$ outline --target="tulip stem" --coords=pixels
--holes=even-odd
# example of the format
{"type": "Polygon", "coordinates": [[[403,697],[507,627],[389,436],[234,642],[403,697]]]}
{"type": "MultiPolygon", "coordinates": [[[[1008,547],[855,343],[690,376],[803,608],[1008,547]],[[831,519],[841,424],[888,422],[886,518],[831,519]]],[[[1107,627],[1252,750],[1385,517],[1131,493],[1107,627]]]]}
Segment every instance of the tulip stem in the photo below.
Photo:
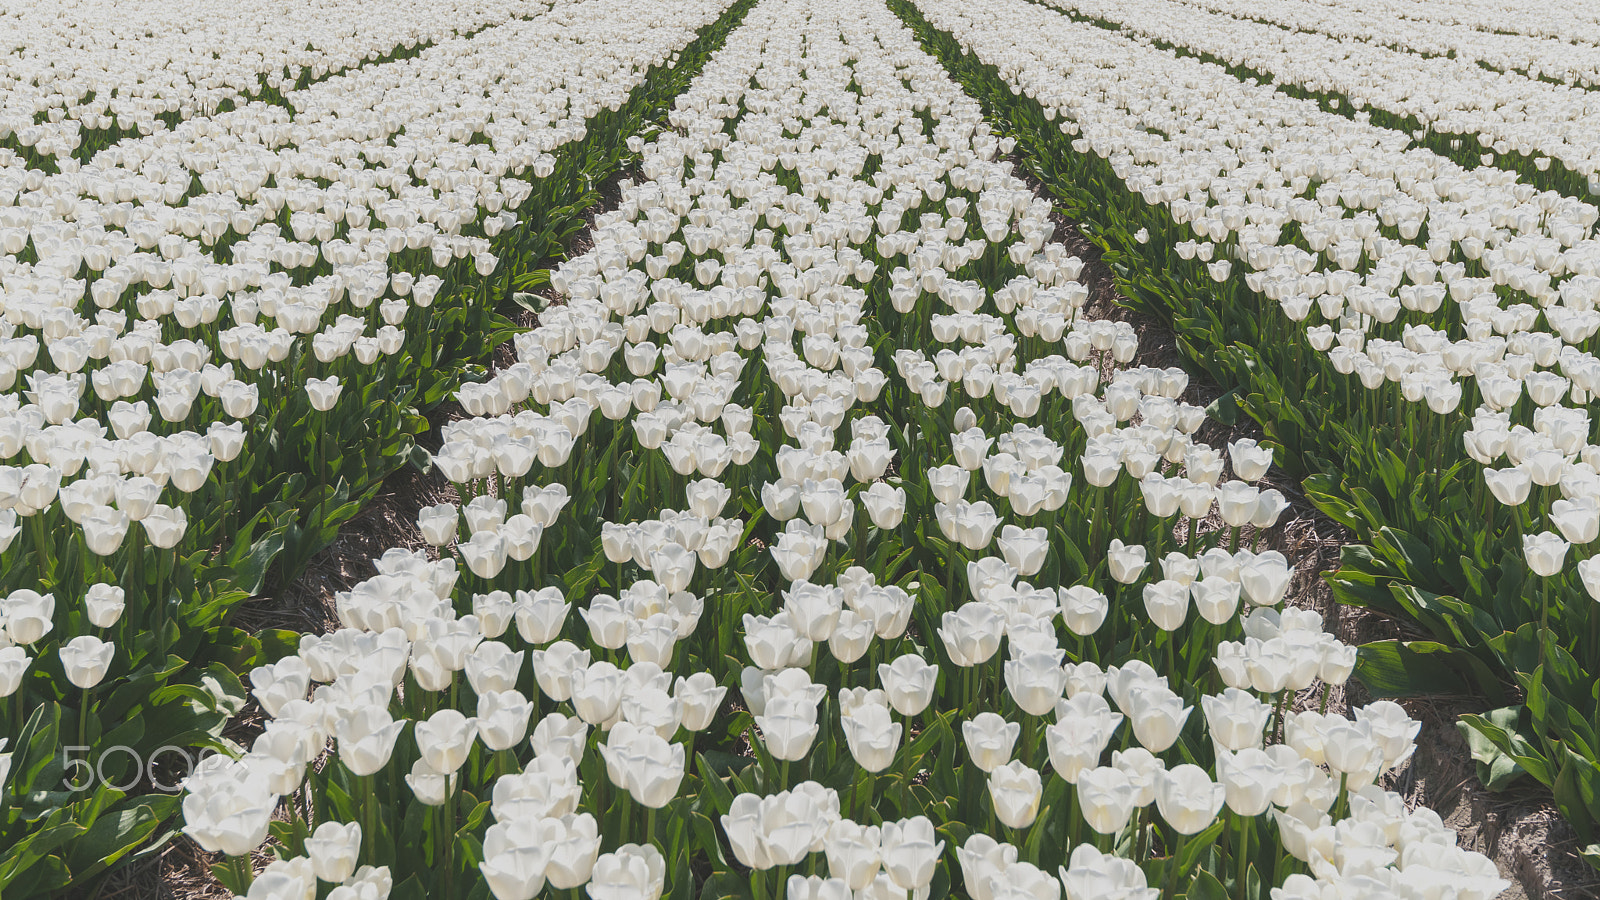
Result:
{"type": "Polygon", "coordinates": [[[86,734],[87,730],[87,721],[90,709],[91,688],[83,688],[81,692],[81,704],[78,719],[78,727],[77,734],[79,746],[87,746],[86,734]]]}
{"type": "Polygon", "coordinates": [[[374,782],[376,774],[360,777],[362,796],[361,818],[363,819],[362,830],[363,856],[369,860],[376,860],[376,800],[374,782]]]}
{"type": "Polygon", "coordinates": [[[1091,553],[1099,553],[1100,540],[1102,527],[1102,519],[1103,495],[1104,489],[1096,487],[1094,494],[1093,509],[1091,519],[1091,539],[1089,547],[1091,553]]]}
{"type": "Polygon", "coordinates": [[[1540,595],[1541,599],[1541,608],[1540,631],[1538,638],[1541,665],[1548,669],[1549,643],[1553,637],[1549,629],[1549,614],[1551,587],[1551,579],[1547,577],[1542,579],[1540,595]]]}
{"type": "Polygon", "coordinates": [[[1149,849],[1148,840],[1148,829],[1145,824],[1146,808],[1138,808],[1135,812],[1134,821],[1136,833],[1135,842],[1136,846],[1134,860],[1138,863],[1143,863],[1149,849]]]}
{"type": "Polygon", "coordinates": [[[1248,869],[1249,825],[1248,820],[1245,816],[1234,815],[1238,825],[1237,874],[1236,889],[1239,900],[1247,900],[1247,877],[1248,869]]]}
{"type": "Polygon", "coordinates": [[[48,573],[53,572],[55,566],[54,561],[53,544],[49,541],[44,521],[45,510],[41,510],[27,517],[34,544],[44,564],[44,571],[48,573]]]}
{"type": "Polygon", "coordinates": [[[657,808],[653,807],[648,807],[646,817],[646,843],[654,845],[654,838],[656,827],[657,808]]]}
{"type": "Polygon", "coordinates": [[[442,841],[444,892],[445,900],[454,900],[454,830],[456,780],[453,775],[446,774],[446,801],[441,808],[444,826],[442,841]]]}
{"type": "Polygon", "coordinates": [[[617,801],[623,813],[618,818],[620,829],[619,839],[622,844],[628,843],[631,835],[631,796],[626,789],[617,791],[617,801]]]}
{"type": "Polygon", "coordinates": [[[229,856],[228,862],[236,885],[242,893],[247,890],[253,880],[252,868],[248,865],[246,856],[229,856]]]}
{"type": "Polygon", "coordinates": [[[1083,820],[1076,784],[1071,784],[1068,789],[1069,798],[1068,827],[1069,839],[1067,843],[1069,850],[1079,842],[1080,824],[1083,820]]]}
{"type": "Polygon", "coordinates": [[[1170,900],[1175,896],[1179,874],[1180,859],[1187,840],[1187,835],[1177,833],[1169,859],[1165,886],[1162,894],[1163,900],[1170,900]]]}

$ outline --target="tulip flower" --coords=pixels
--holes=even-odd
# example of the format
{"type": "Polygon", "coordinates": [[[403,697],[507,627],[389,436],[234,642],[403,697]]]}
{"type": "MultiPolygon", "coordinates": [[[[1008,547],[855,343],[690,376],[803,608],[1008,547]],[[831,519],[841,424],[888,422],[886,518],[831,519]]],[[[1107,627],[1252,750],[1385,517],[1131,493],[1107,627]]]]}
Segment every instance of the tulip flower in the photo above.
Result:
{"type": "Polygon", "coordinates": [[[1077,635],[1086,637],[1095,633],[1105,621],[1110,609],[1108,597],[1088,586],[1079,585],[1060,589],[1059,594],[1063,620],[1070,631],[1077,635]]]}
{"type": "Polygon", "coordinates": [[[864,826],[846,819],[834,823],[825,835],[824,844],[829,873],[842,878],[849,890],[864,890],[881,872],[880,829],[875,826],[864,826]]]}
{"type": "Polygon", "coordinates": [[[1524,553],[1530,570],[1542,577],[1551,577],[1562,572],[1566,554],[1570,547],[1569,543],[1556,534],[1548,531],[1537,534],[1523,536],[1524,553]]]}
{"type": "Polygon", "coordinates": [[[840,820],[837,793],[812,782],[805,782],[792,789],[762,798],[752,794],[740,794],[735,797],[729,812],[720,818],[724,832],[738,862],[752,869],[763,870],[782,865],[794,865],[810,853],[823,851],[826,836],[833,825],[840,820]]]}
{"type": "Polygon", "coordinates": [[[476,720],[479,738],[491,752],[512,749],[524,739],[533,707],[532,702],[513,689],[479,694],[476,720]]]}
{"type": "Polygon", "coordinates": [[[540,688],[548,697],[559,702],[569,699],[571,695],[571,676],[574,671],[589,666],[590,653],[567,641],[557,641],[545,649],[528,651],[528,657],[540,688]]]}
{"type": "Polygon", "coordinates": [[[535,592],[519,591],[515,594],[514,616],[518,632],[523,639],[531,644],[547,644],[559,636],[571,607],[558,587],[547,587],[535,592]]]}
{"type": "Polygon", "coordinates": [[[1225,786],[1212,782],[1204,770],[1195,765],[1183,764],[1171,770],[1159,772],[1156,779],[1156,803],[1164,820],[1182,835],[1194,835],[1205,829],[1214,819],[1225,798],[1225,786]]]}
{"type": "Polygon", "coordinates": [[[0,697],[8,697],[15,693],[20,686],[22,678],[32,661],[23,648],[16,646],[0,647],[0,697]]]}
{"type": "Polygon", "coordinates": [[[91,624],[98,628],[111,628],[121,617],[125,607],[125,593],[121,587],[102,583],[98,583],[89,586],[85,599],[86,611],[91,624]]]}
{"type": "Polygon", "coordinates": [[[1217,758],[1218,781],[1225,787],[1225,800],[1229,808],[1241,816],[1252,817],[1260,815],[1269,808],[1281,777],[1281,770],[1265,751],[1254,747],[1236,752],[1221,752],[1217,758]]]}
{"type": "Polygon", "coordinates": [[[712,675],[706,672],[697,672],[685,678],[680,676],[676,681],[674,695],[682,709],[682,726],[691,731],[701,731],[710,726],[726,695],[727,687],[718,685],[712,675]]]}
{"type": "Polygon", "coordinates": [[[906,507],[907,497],[903,488],[880,481],[873,484],[858,497],[865,507],[874,526],[887,531],[898,527],[903,518],[906,507]]]}
{"type": "Polygon", "coordinates": [[[114,645],[89,635],[81,635],[60,646],[59,654],[65,675],[74,686],[87,690],[99,684],[106,675],[115,652],[114,645]]]}
{"type": "Polygon", "coordinates": [[[1009,761],[1015,744],[1021,732],[1020,724],[1007,721],[993,712],[984,712],[963,724],[962,732],[966,747],[973,763],[986,772],[990,772],[1009,761]]]}
{"type": "Polygon", "coordinates": [[[334,735],[338,742],[339,759],[356,776],[372,775],[387,763],[395,742],[405,723],[393,720],[385,709],[377,707],[363,707],[346,716],[342,716],[335,722],[334,735]]]}
{"type": "Polygon", "coordinates": [[[997,541],[1002,557],[1024,577],[1030,577],[1038,573],[1043,566],[1049,545],[1045,528],[1022,529],[1012,525],[1005,525],[997,541]]]}
{"type": "Polygon", "coordinates": [[[551,854],[544,871],[549,885],[558,890],[570,890],[583,886],[592,876],[599,854],[601,844],[597,820],[589,813],[568,814],[559,818],[566,834],[551,846],[551,854]]]}
{"type": "Polygon", "coordinates": [[[878,675],[889,702],[896,712],[908,717],[920,714],[932,700],[938,676],[938,667],[927,663],[920,655],[908,653],[896,658],[892,663],[878,665],[878,675]]]}
{"type": "Polygon", "coordinates": [[[337,378],[330,377],[326,379],[310,378],[306,380],[305,389],[312,406],[316,411],[326,412],[332,409],[342,392],[343,386],[337,378]]]}
{"type": "Polygon", "coordinates": [[[490,825],[483,842],[483,860],[478,866],[496,900],[530,900],[542,890],[545,882],[545,873],[551,856],[552,830],[560,830],[560,824],[551,820],[518,819],[490,825]]]}
{"type": "Polygon", "coordinates": [[[1042,791],[1042,781],[1038,772],[1018,759],[1005,765],[996,767],[989,772],[988,787],[996,816],[1002,824],[1010,828],[1025,828],[1032,825],[1038,814],[1042,791]]]}
{"type": "Polygon", "coordinates": [[[458,507],[450,502],[422,508],[418,514],[418,525],[426,541],[433,546],[442,547],[455,541],[457,532],[459,517],[458,507]]]}
{"type": "Polygon", "coordinates": [[[1046,715],[1052,710],[1064,691],[1066,676],[1061,664],[1064,651],[1055,650],[1047,652],[1028,652],[1006,662],[1003,669],[1006,686],[1014,701],[1025,714],[1037,716],[1046,715]]]}
{"type": "Polygon", "coordinates": [[[944,847],[944,842],[936,839],[936,833],[930,820],[922,815],[905,820],[885,822],[880,831],[880,851],[885,872],[898,888],[908,891],[917,891],[931,883],[936,865],[944,847]]]}
{"type": "Polygon", "coordinates": [[[1184,584],[1169,579],[1144,585],[1143,593],[1145,608],[1152,621],[1164,631],[1173,632],[1182,626],[1187,616],[1190,592],[1184,584]]]}
{"type": "Polygon", "coordinates": [[[937,632],[952,660],[959,666],[972,666],[982,664],[992,657],[998,647],[1004,623],[992,607],[981,603],[967,603],[954,612],[945,612],[937,632]]]}
{"type": "Polygon", "coordinates": [[[874,621],[857,615],[854,611],[847,609],[841,611],[833,632],[828,639],[829,652],[842,663],[848,664],[859,660],[868,650],[875,634],[874,621]]]}
{"type": "Polygon", "coordinates": [[[1201,702],[1212,738],[1221,746],[1230,750],[1241,750],[1260,746],[1267,721],[1271,714],[1271,707],[1255,698],[1251,693],[1234,688],[1227,688],[1220,696],[1202,695],[1201,702]]]}
{"type": "Polygon", "coordinates": [[[1079,774],[1075,783],[1080,807],[1085,820],[1094,831],[1101,834],[1117,834],[1125,827],[1131,816],[1138,793],[1131,779],[1120,769],[1108,766],[1086,769],[1079,774]]]}
{"type": "Polygon", "coordinates": [[[356,823],[345,824],[328,821],[322,823],[305,842],[306,851],[317,879],[334,884],[344,883],[355,873],[361,842],[361,826],[356,823]]]}
{"type": "Polygon", "coordinates": [[[777,759],[787,761],[803,759],[808,752],[819,731],[816,703],[791,694],[775,697],[768,695],[762,715],[756,716],[756,724],[761,731],[768,750],[777,759]]]}
{"type": "Polygon", "coordinates": [[[681,744],[670,744],[655,733],[635,728],[630,723],[622,722],[612,728],[606,743],[599,748],[606,761],[608,773],[614,784],[629,791],[635,802],[650,809],[662,808],[675,797],[684,772],[685,751],[681,744]]]}
{"type": "Polygon", "coordinates": [[[265,790],[264,785],[250,775],[246,765],[218,756],[219,762],[198,767],[185,783],[186,793],[183,801],[184,833],[208,852],[220,852],[229,856],[241,856],[253,852],[266,838],[273,811],[279,798],[265,790]]]}
{"type": "Polygon", "coordinates": [[[1132,723],[1135,736],[1143,747],[1155,753],[1163,752],[1176,741],[1183,725],[1193,708],[1183,706],[1181,697],[1165,688],[1157,687],[1140,687],[1130,692],[1125,709],[1132,723]]]}
{"type": "Polygon", "coordinates": [[[974,900],[994,900],[992,885],[1002,877],[1003,873],[1017,864],[1018,852],[1016,847],[1010,844],[998,843],[991,837],[980,832],[974,832],[956,852],[963,876],[963,883],[974,900]]]}
{"type": "Polygon", "coordinates": [[[614,851],[599,856],[593,866],[591,878],[586,890],[594,900],[659,900],[665,884],[666,862],[654,845],[623,844],[614,851]]]}
{"type": "Polygon", "coordinates": [[[40,594],[29,589],[20,589],[13,592],[0,603],[0,612],[3,616],[6,635],[10,641],[26,646],[36,643],[53,630],[53,617],[55,609],[55,600],[53,594],[40,594]]]}

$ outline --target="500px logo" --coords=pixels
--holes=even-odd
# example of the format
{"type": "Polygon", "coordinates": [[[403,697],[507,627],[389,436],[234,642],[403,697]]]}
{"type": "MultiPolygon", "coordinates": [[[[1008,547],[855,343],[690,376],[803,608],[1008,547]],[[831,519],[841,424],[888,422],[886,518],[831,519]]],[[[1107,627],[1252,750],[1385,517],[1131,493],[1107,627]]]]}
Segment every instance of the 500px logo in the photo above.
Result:
{"type": "Polygon", "coordinates": [[[156,748],[143,758],[135,748],[122,745],[115,745],[105,748],[94,762],[86,758],[92,747],[81,745],[69,745],[62,748],[64,772],[63,788],[73,791],[83,791],[98,785],[121,791],[127,791],[141,785],[148,785],[153,791],[172,793],[181,790],[183,780],[201,758],[189,748],[168,745],[156,748]],[[172,780],[162,781],[164,775],[172,780]],[[128,760],[132,763],[131,770],[127,765],[128,760]]]}

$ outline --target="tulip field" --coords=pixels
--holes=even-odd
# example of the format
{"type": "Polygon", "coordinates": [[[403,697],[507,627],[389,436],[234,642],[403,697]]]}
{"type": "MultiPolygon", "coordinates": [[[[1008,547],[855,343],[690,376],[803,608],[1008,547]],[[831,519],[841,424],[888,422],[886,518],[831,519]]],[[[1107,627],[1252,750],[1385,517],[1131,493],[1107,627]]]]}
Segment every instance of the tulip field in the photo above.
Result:
{"type": "Polygon", "coordinates": [[[1424,723],[1399,701],[1450,696],[1472,710],[1455,722],[1483,789],[1545,801],[1600,870],[1600,454],[1587,408],[1600,394],[1600,93],[1600,9],[1494,0],[1131,0],[286,0],[68,1],[0,10],[0,897],[88,897],[182,845],[205,860],[201,896],[314,900],[779,900],[1321,900],[1336,897],[1487,900],[1513,887],[1507,873],[1403,789],[1424,723]],[[404,475],[439,488],[363,577],[336,584],[326,631],[263,627],[253,610],[294,582],[404,475]],[[1330,571],[1272,539],[1298,505],[1354,535],[1330,571]],[[1324,616],[1362,607],[1401,635],[1356,643],[1324,616]],[[1170,328],[1182,365],[1157,365],[1137,321],[1170,328]],[[1091,302],[1090,266],[1107,270],[1130,317],[1091,302]],[[1290,587],[1315,578],[1333,588],[1321,612],[1290,587]],[[1069,248],[1064,215],[1098,253],[1069,248]]]}

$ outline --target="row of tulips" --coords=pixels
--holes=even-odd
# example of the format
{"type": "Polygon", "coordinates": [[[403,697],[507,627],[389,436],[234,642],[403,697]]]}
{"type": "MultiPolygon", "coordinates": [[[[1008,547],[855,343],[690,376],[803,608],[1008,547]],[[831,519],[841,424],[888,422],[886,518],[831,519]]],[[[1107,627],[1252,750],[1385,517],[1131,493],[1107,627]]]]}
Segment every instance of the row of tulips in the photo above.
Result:
{"type": "Polygon", "coordinates": [[[1494,71],[1524,75],[1541,80],[1592,87],[1600,83],[1600,23],[1575,8],[1533,7],[1515,3],[1493,4],[1375,0],[1334,7],[1306,2],[1286,2],[1267,8],[1226,0],[1196,0],[1195,6],[1294,30],[1348,38],[1428,56],[1462,59],[1494,71]]]}
{"type": "Polygon", "coordinates": [[[1165,53],[1028,3],[998,0],[988,13],[931,3],[897,7],[1024,146],[1036,172],[1086,220],[1135,302],[1174,321],[1189,357],[1234,390],[1222,405],[1256,417],[1317,505],[1354,529],[1366,545],[1349,548],[1333,581],[1340,599],[1418,621],[1435,640],[1378,642],[1363,649],[1362,678],[1379,695],[1456,693],[1466,688],[1510,706],[1464,720],[1485,780],[1497,789],[1526,774],[1545,784],[1585,842],[1594,837],[1600,770],[1592,679],[1600,618],[1587,547],[1595,540],[1593,486],[1597,484],[1584,385],[1594,357],[1578,320],[1592,317],[1593,207],[1516,182],[1513,173],[1481,168],[1467,171],[1407,146],[1407,136],[1343,119],[1192,59],[1165,53]],[[1536,245],[1553,254],[1535,279],[1525,262],[1536,245]],[[1554,269],[1566,276],[1558,290],[1542,279],[1554,269]]]}
{"type": "MultiPolygon", "coordinates": [[[[480,170],[455,166],[471,138],[446,132],[423,144],[424,119],[409,122],[408,152],[450,165],[374,166],[357,155],[335,170],[321,168],[364,110],[336,108],[321,96],[351,94],[357,86],[328,82],[289,98],[305,112],[250,195],[209,176],[253,177],[230,153],[260,159],[245,116],[274,114],[261,104],[106,151],[94,180],[69,173],[45,178],[13,212],[25,212],[27,247],[4,259],[5,339],[9,362],[0,472],[0,736],[6,740],[0,887],[26,895],[93,878],[171,822],[177,798],[148,792],[174,776],[143,764],[229,744],[218,735],[247,695],[236,674],[293,646],[292,633],[247,634],[229,623],[242,601],[262,588],[270,567],[280,583],[291,579],[400,465],[427,457],[412,448],[423,410],[453,390],[509,331],[493,315],[514,277],[559,248],[604,180],[630,157],[624,138],[656,120],[744,8],[692,2],[660,10],[660,26],[641,34],[619,4],[580,3],[557,11],[536,31],[519,22],[516,36],[542,35],[541,65],[514,67],[517,81],[565,91],[572,107],[527,139],[544,148],[535,163],[514,164],[527,145],[510,141],[482,203],[499,211],[478,223],[464,214],[441,235],[446,254],[409,247],[405,217],[441,206],[431,187],[480,170]],[[220,197],[252,199],[243,240],[185,239],[185,218],[220,197]],[[190,179],[198,170],[202,187],[181,192],[170,208],[145,200],[147,218],[114,227],[120,205],[101,188],[190,179]],[[294,215],[343,203],[350,217],[329,234],[273,245],[294,215]],[[358,202],[380,206],[394,228],[353,225],[358,202]],[[387,188],[356,201],[342,189],[381,178],[387,188]],[[300,209],[276,211],[288,189],[300,209]],[[90,300],[99,308],[91,321],[77,311],[90,300]]],[[[412,60],[371,67],[358,73],[406,99],[420,67],[444,78],[462,48],[443,44],[412,60]]],[[[496,56],[509,38],[483,31],[496,56]]],[[[477,165],[495,166],[495,156],[476,151],[477,165]]]]}
{"type": "MultiPolygon", "coordinates": [[[[1548,83],[1521,74],[1488,71],[1467,57],[1421,54],[1406,47],[1374,45],[1342,35],[1337,37],[1283,28],[1251,18],[1213,12],[1173,0],[1122,6],[1089,0],[1051,0],[1047,4],[1086,21],[1156,41],[1158,45],[1227,67],[1234,76],[1273,84],[1296,98],[1314,100],[1326,111],[1409,134],[1415,143],[1470,169],[1485,164],[1513,170],[1528,184],[1584,200],[1600,190],[1600,145],[1582,123],[1596,111],[1596,93],[1583,87],[1548,83]]],[[[1600,60],[1600,48],[1589,47],[1590,54],[1600,60]]]]}
{"type": "Polygon", "coordinates": [[[595,898],[1172,897],[1300,898],[1363,886],[1415,896],[1491,897],[1507,884],[1426,810],[1411,811],[1376,781],[1410,756],[1418,726],[1394,703],[1378,702],[1348,717],[1291,709],[1294,692],[1344,683],[1357,659],[1312,613],[1281,607],[1294,566],[1257,543],[1287,503],[1259,485],[1272,455],[1249,440],[1214,449],[1194,439],[1205,411],[1182,402],[1184,372],[1131,365],[1138,339],[1125,325],[1085,320],[1081,263],[1051,238],[1050,205],[1016,178],[982,112],[885,6],[817,0],[768,0],[756,6],[673,108],[671,129],[640,145],[642,177],[593,225],[593,249],[549,273],[561,300],[515,341],[517,361],[457,395],[471,417],[451,424],[435,461],[461,499],[422,511],[418,525],[440,555],[394,549],[377,561],[378,575],[336,598],[341,630],[302,637],[296,652],[248,676],[270,724],[245,755],[210,757],[186,782],[185,833],[230,859],[217,872],[242,897],[488,897],[509,900],[580,890],[595,898]],[[274,861],[257,872],[249,858],[266,841],[274,861]]]}
{"type": "Polygon", "coordinates": [[[0,145],[15,151],[35,169],[51,173],[90,162],[97,152],[122,140],[166,130],[187,119],[210,116],[257,100],[282,104],[285,95],[339,73],[414,56],[436,42],[546,11],[550,5],[519,0],[460,0],[447,6],[420,0],[393,0],[334,7],[312,2],[263,3],[159,2],[132,8],[103,0],[74,1],[12,10],[4,22],[5,48],[0,64],[0,145]],[[71,58],[72,67],[63,70],[60,61],[71,58]]]}

